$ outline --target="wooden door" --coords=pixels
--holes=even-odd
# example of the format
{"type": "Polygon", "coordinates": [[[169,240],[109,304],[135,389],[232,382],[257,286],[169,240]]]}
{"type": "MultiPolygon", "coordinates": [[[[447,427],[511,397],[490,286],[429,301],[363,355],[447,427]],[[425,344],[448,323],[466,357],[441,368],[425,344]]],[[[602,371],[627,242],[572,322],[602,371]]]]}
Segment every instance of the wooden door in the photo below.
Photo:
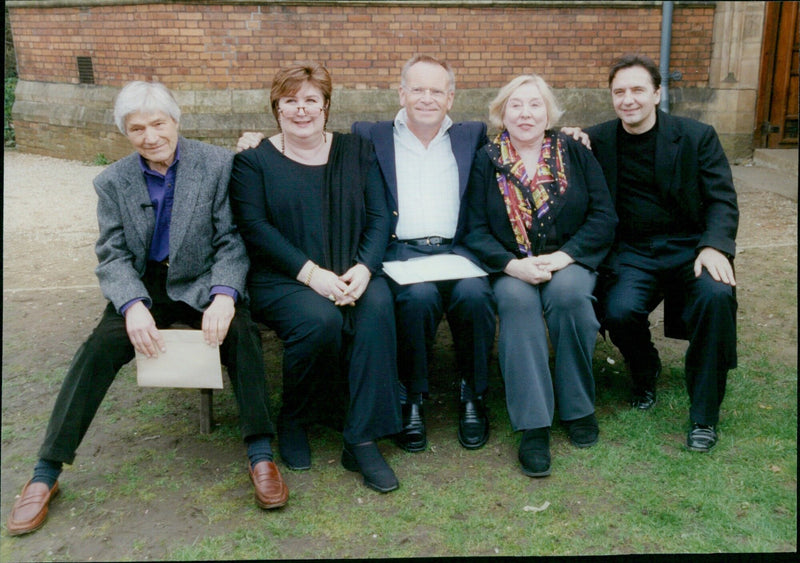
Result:
{"type": "Polygon", "coordinates": [[[765,26],[761,62],[757,115],[756,146],[770,148],[789,148],[798,146],[798,84],[800,32],[798,30],[798,3],[790,0],[785,2],[766,2],[765,26]]]}

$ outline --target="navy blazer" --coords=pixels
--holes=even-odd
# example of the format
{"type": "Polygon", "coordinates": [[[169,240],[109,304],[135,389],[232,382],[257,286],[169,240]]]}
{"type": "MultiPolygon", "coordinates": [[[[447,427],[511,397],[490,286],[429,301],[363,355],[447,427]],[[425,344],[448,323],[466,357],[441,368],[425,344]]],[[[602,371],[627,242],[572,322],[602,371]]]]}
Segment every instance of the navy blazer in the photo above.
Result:
{"type": "MultiPolygon", "coordinates": [[[[424,247],[415,247],[397,243],[396,229],[399,218],[399,211],[394,141],[394,121],[382,121],[380,122],[355,122],[352,126],[352,132],[373,141],[378,161],[384,182],[387,204],[390,212],[391,226],[391,237],[384,260],[402,260],[425,252],[424,247]]],[[[451,251],[465,256],[476,262],[476,258],[460,243],[465,235],[466,228],[467,188],[470,172],[475,154],[488,140],[486,134],[487,128],[483,122],[461,122],[452,124],[448,131],[452,150],[458,166],[460,206],[458,224],[451,251]]]]}

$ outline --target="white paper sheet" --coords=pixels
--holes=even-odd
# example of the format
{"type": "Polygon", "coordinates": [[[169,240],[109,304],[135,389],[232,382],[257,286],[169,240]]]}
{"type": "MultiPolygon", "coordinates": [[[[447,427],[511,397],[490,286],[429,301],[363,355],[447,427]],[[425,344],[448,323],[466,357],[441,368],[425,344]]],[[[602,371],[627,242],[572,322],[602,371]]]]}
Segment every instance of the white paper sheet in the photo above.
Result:
{"type": "Polygon", "coordinates": [[[465,257],[454,254],[439,254],[414,258],[404,261],[389,261],[383,263],[383,269],[397,284],[404,285],[423,282],[486,276],[486,272],[465,257]]]}
{"type": "Polygon", "coordinates": [[[165,342],[166,352],[162,353],[156,358],[148,358],[138,352],[136,354],[137,380],[138,386],[153,387],[208,388],[223,389],[219,349],[206,344],[201,330],[160,330],[165,342]]]}

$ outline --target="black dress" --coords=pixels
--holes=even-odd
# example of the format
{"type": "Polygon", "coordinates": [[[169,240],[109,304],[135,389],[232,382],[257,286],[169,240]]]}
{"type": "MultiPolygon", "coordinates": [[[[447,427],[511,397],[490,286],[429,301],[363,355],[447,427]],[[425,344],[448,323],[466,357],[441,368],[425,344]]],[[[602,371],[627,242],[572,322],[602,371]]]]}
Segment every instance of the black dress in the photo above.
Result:
{"type": "Polygon", "coordinates": [[[320,419],[319,400],[326,401],[341,375],[346,375],[350,397],[342,436],[349,444],[361,443],[400,431],[400,417],[396,363],[396,342],[392,295],[383,277],[376,275],[354,307],[339,307],[295,278],[308,259],[340,275],[357,263],[363,264],[373,273],[379,272],[389,235],[389,220],[379,171],[371,143],[353,135],[334,133],[329,161],[326,165],[308,166],[282,155],[269,141],[236,155],[229,188],[234,215],[246,244],[251,265],[247,284],[254,318],[270,326],[284,342],[283,375],[283,399],[279,421],[291,419],[306,423],[320,419]]]}

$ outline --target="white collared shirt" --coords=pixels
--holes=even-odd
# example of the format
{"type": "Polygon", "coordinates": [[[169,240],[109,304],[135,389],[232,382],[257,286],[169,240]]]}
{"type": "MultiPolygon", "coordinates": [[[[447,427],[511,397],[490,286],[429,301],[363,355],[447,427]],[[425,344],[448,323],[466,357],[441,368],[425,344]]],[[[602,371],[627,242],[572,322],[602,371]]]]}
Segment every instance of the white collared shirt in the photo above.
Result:
{"type": "Polygon", "coordinates": [[[402,240],[438,236],[452,239],[456,231],[460,205],[458,167],[452,149],[448,131],[453,122],[447,115],[438,133],[427,147],[411,132],[406,124],[406,110],[402,107],[394,121],[394,139],[398,202],[398,221],[396,229],[397,239],[402,240]]]}

